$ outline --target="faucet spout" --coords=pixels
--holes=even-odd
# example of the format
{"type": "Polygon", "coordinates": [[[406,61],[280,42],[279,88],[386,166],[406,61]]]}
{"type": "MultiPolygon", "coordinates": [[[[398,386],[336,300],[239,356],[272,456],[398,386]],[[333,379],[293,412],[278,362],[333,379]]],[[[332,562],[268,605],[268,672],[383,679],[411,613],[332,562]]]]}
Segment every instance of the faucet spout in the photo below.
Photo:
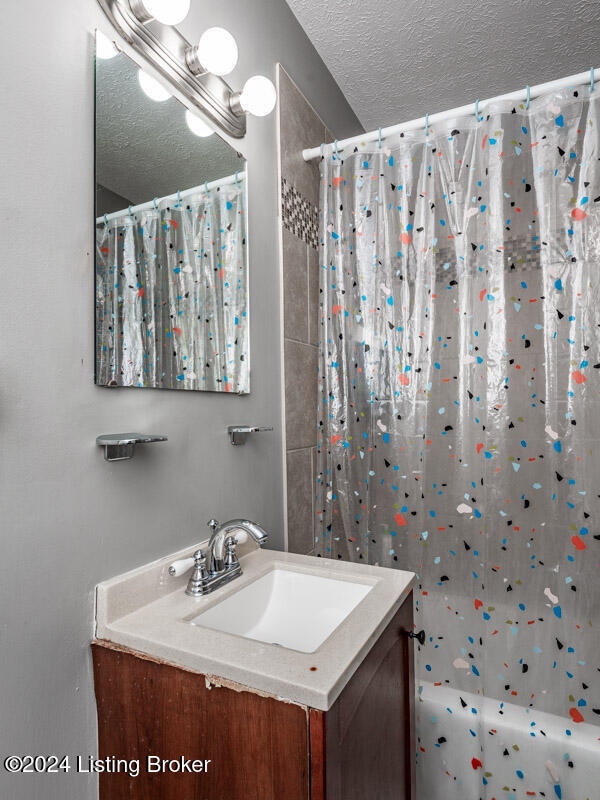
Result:
{"type": "Polygon", "coordinates": [[[251,536],[258,546],[263,546],[268,538],[268,533],[258,524],[249,520],[241,519],[234,519],[221,524],[216,527],[209,541],[209,553],[211,570],[216,573],[223,571],[224,567],[225,544],[227,539],[235,530],[241,530],[247,533],[251,536]]]}
{"type": "Polygon", "coordinates": [[[177,575],[190,566],[188,562],[193,561],[193,570],[186,589],[186,594],[195,597],[207,594],[242,575],[242,568],[235,551],[236,546],[247,539],[239,539],[234,535],[235,531],[242,531],[250,535],[260,548],[267,540],[269,535],[260,525],[249,520],[241,519],[234,519],[221,524],[213,519],[207,523],[213,531],[209,541],[208,553],[200,549],[195,552],[192,559],[186,559],[172,564],[169,571],[173,575],[177,575]]]}

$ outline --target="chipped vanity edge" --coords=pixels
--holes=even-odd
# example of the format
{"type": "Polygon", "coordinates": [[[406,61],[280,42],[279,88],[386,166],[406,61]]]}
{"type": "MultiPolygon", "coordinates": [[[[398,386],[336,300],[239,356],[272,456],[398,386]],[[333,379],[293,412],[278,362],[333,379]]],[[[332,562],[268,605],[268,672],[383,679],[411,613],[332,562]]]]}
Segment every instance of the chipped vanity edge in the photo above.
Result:
{"type": "Polygon", "coordinates": [[[304,709],[310,708],[305,704],[300,703],[285,697],[279,695],[275,695],[262,690],[249,687],[219,676],[208,674],[204,675],[206,688],[210,690],[213,688],[226,688],[240,693],[247,692],[263,697],[298,706],[304,709]]]}
{"type": "Polygon", "coordinates": [[[173,667],[200,677],[204,677],[206,689],[210,691],[214,688],[225,688],[240,693],[246,692],[262,697],[297,706],[304,709],[309,709],[307,705],[288,698],[246,685],[237,682],[223,677],[208,673],[200,673],[194,669],[132,648],[127,646],[118,644],[109,640],[95,638],[91,644],[110,650],[123,653],[160,665],[173,667]]]}

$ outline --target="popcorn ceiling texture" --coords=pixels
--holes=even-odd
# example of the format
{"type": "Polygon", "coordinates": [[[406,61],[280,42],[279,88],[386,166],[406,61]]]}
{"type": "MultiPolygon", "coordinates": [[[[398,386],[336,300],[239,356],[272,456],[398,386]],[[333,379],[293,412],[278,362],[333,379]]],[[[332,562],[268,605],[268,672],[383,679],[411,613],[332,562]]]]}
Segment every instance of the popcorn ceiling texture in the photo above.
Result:
{"type": "Polygon", "coordinates": [[[313,43],[366,130],[398,123],[482,99],[583,71],[599,64],[600,3],[595,0],[577,0],[567,3],[556,0],[506,0],[499,2],[464,0],[404,0],[400,2],[389,0],[330,0],[316,10],[314,0],[286,0],[313,43]]]}

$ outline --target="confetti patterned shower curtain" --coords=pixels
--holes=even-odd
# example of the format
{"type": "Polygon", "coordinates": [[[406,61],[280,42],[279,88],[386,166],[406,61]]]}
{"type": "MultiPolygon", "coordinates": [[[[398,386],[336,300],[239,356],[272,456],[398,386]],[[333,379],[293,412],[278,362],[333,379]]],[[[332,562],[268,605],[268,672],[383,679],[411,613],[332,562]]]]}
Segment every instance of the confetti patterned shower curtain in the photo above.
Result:
{"type": "MultiPolygon", "coordinates": [[[[480,118],[461,118],[443,127],[410,133],[321,159],[322,315],[316,546],[319,555],[412,570],[419,574],[415,594],[417,627],[426,629],[427,641],[418,654],[418,680],[497,699],[500,715],[503,701],[560,716],[566,730],[600,722],[600,162],[599,95],[586,87],[536,99],[529,106],[498,104],[480,118]]],[[[479,771],[481,798],[513,797],[484,772],[490,729],[478,728],[475,708],[472,729],[478,756],[464,766],[479,771]]],[[[464,768],[448,765],[446,775],[464,768]]]]}
{"type": "Polygon", "coordinates": [[[118,218],[96,227],[96,383],[103,385],[141,386],[239,392],[249,392],[248,331],[246,321],[247,281],[245,202],[245,178],[240,177],[230,184],[214,188],[198,187],[197,191],[178,202],[160,200],[154,207],[130,215],[127,210],[118,218]]]}

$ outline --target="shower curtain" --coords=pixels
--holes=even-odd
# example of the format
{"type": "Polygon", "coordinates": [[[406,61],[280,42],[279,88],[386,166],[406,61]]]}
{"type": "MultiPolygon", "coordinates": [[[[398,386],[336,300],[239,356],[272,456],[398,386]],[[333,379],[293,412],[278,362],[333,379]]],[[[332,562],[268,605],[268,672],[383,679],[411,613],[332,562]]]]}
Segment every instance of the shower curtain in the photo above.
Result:
{"type": "MultiPolygon", "coordinates": [[[[567,738],[581,725],[600,725],[600,267],[600,92],[583,87],[515,105],[499,103],[474,116],[325,156],[321,161],[322,325],[320,375],[316,548],[318,555],[416,571],[415,621],[426,633],[426,644],[417,651],[417,680],[495,699],[498,716],[506,703],[560,715],[567,738]]],[[[472,721],[473,750],[464,763],[448,765],[445,776],[451,783],[461,771],[477,771],[480,798],[542,796],[527,789],[527,775],[515,770],[515,787],[497,785],[485,759],[491,730],[480,721],[475,704],[472,721]]],[[[563,797],[558,769],[549,764],[547,797],[563,797]]],[[[421,770],[428,770],[428,754],[422,746],[417,754],[421,770]]]]}
{"type": "Polygon", "coordinates": [[[240,176],[228,184],[217,187],[203,186],[179,201],[166,199],[155,202],[151,207],[131,214],[125,209],[117,219],[97,223],[96,230],[96,383],[103,385],[141,386],[221,391],[240,393],[249,392],[248,328],[246,323],[247,279],[245,201],[246,191],[245,178],[240,176]]]}

